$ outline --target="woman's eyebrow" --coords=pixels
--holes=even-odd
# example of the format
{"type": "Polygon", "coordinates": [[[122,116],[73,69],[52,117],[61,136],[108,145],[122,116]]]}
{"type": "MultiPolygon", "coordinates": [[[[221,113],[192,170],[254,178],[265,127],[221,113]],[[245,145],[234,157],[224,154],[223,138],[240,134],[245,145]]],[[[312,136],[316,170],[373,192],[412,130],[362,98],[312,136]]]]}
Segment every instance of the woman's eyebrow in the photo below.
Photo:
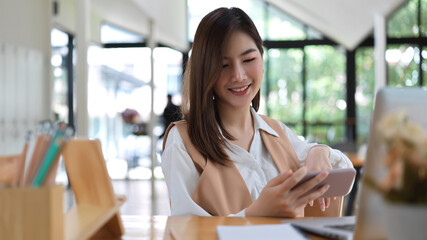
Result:
{"type": "MultiPolygon", "coordinates": [[[[257,50],[253,48],[249,48],[251,49],[246,50],[239,55],[242,56],[243,56],[255,51],[257,51],[257,50]]],[[[226,56],[222,57],[225,59],[229,59],[230,58],[226,56]]]]}
{"type": "Polygon", "coordinates": [[[250,49],[249,49],[240,54],[240,56],[242,56],[248,54],[252,52],[257,51],[256,49],[252,48],[250,49]]]}

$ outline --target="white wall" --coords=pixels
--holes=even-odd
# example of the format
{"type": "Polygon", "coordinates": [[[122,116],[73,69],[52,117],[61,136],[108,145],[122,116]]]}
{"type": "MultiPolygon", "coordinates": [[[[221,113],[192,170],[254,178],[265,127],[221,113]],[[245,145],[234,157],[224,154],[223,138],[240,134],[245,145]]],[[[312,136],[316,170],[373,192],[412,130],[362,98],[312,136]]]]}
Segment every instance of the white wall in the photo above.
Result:
{"type": "MultiPolygon", "coordinates": [[[[56,0],[59,6],[59,15],[53,16],[52,0],[0,0],[0,155],[13,154],[19,153],[22,148],[26,131],[35,129],[39,121],[51,118],[52,79],[50,59],[51,55],[50,32],[54,26],[75,36],[79,35],[77,25],[77,0],[56,0]]],[[[154,19],[156,26],[156,40],[179,50],[187,50],[186,0],[162,1],[128,0],[90,0],[90,16],[88,22],[90,41],[94,43],[100,43],[100,25],[105,21],[148,37],[149,33],[149,19],[154,19]]]]}
{"type": "Polygon", "coordinates": [[[50,118],[50,87],[51,83],[50,70],[50,51],[51,7],[50,0],[18,0],[12,1],[0,0],[0,7],[0,155],[16,154],[21,151],[24,143],[25,135],[27,130],[35,130],[39,121],[50,118]]]}
{"type": "Polygon", "coordinates": [[[142,35],[146,37],[149,33],[149,25],[147,15],[136,5],[130,0],[91,0],[91,18],[92,24],[91,40],[96,42],[100,42],[99,35],[96,35],[96,27],[98,30],[103,22],[107,22],[122,28],[142,35]]]}
{"type": "Polygon", "coordinates": [[[0,0],[0,38],[4,41],[31,48],[40,50],[45,53],[50,52],[50,25],[51,7],[50,0],[16,0],[12,1],[6,0],[0,0]]]}

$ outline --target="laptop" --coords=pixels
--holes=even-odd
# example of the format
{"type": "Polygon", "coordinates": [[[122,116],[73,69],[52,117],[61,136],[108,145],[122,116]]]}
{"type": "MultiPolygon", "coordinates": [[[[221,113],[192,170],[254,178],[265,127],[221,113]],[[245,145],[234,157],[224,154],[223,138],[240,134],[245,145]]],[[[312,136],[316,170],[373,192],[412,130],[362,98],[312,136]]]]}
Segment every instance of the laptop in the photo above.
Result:
{"type": "Polygon", "coordinates": [[[385,153],[385,149],[377,134],[378,130],[377,124],[385,116],[391,113],[396,113],[402,111],[406,112],[410,120],[418,122],[423,128],[427,128],[427,112],[425,111],[427,104],[427,89],[419,88],[383,88],[377,92],[371,123],[367,154],[359,187],[356,211],[356,216],[349,216],[337,218],[322,218],[314,219],[286,220],[283,222],[290,222],[297,228],[332,239],[387,239],[383,213],[383,200],[380,194],[374,190],[369,185],[363,184],[366,178],[370,178],[378,182],[385,177],[386,171],[381,162],[385,153]]]}

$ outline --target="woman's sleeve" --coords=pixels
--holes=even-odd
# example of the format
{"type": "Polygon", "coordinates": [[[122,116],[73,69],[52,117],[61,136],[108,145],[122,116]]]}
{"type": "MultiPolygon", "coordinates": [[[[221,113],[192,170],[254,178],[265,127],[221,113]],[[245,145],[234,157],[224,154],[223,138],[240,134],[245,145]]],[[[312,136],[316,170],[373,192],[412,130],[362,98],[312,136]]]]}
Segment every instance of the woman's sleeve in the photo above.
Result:
{"type": "Polygon", "coordinates": [[[161,164],[167,187],[171,206],[171,216],[183,215],[212,216],[192,200],[191,196],[193,193],[199,178],[198,172],[192,160],[187,152],[181,137],[176,127],[173,127],[170,131],[168,135],[164,151],[163,150],[161,164]]]}
{"type": "Polygon", "coordinates": [[[328,146],[320,144],[314,143],[309,143],[306,141],[301,139],[290,129],[286,125],[279,121],[288,138],[296,153],[300,162],[300,166],[304,166],[306,158],[308,153],[313,147],[320,146],[325,146],[329,148],[330,153],[329,158],[333,169],[342,168],[353,168],[353,165],[349,158],[339,150],[333,149],[328,146]]]}

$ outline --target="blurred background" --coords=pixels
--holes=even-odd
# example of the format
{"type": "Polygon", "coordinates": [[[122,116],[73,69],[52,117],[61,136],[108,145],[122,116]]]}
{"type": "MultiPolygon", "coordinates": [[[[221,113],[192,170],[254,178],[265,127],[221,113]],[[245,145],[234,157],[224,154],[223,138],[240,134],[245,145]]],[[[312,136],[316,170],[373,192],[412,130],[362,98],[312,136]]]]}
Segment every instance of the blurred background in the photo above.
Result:
{"type": "MultiPolygon", "coordinates": [[[[0,0],[0,155],[16,154],[21,151],[27,130],[35,130],[39,122],[46,119],[65,122],[74,127],[78,137],[99,138],[101,142],[110,177],[118,182],[117,188],[126,191],[127,185],[119,185],[130,180],[146,182],[148,203],[160,196],[164,198],[162,210],[152,210],[151,214],[167,214],[167,195],[160,166],[162,134],[164,130],[162,114],[167,102],[167,94],[172,95],[172,102],[178,106],[181,102],[182,76],[197,26],[203,16],[217,7],[240,7],[253,19],[264,41],[265,74],[261,90],[262,94],[260,112],[285,123],[303,139],[331,145],[348,152],[358,152],[366,143],[377,82],[376,69],[374,30],[382,26],[385,70],[385,85],[401,87],[425,87],[427,48],[427,0],[344,1],[340,0],[315,1],[267,0],[225,0],[207,1],[185,0],[121,0],[20,0],[14,1],[0,0]],[[125,117],[130,110],[133,114],[131,120],[125,117]],[[376,24],[375,19],[380,19],[380,24],[376,24]]],[[[65,170],[62,166],[56,181],[67,183],[65,170]]]]}

